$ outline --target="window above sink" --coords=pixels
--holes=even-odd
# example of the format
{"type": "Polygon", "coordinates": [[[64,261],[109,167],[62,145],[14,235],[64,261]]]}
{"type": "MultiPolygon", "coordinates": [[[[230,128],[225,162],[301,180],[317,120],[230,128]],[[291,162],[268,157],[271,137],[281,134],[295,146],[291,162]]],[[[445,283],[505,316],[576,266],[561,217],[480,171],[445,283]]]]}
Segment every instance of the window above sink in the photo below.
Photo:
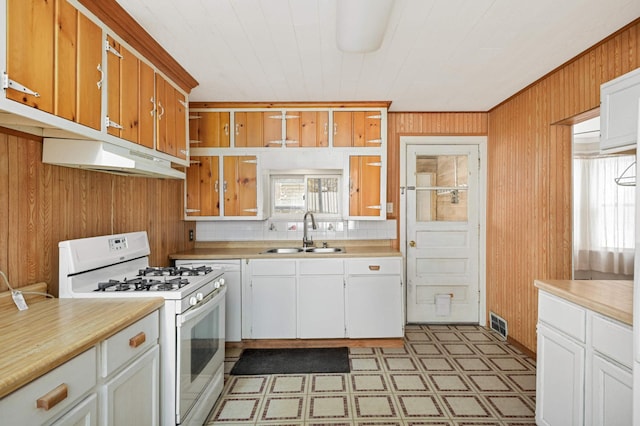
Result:
{"type": "Polygon", "coordinates": [[[308,211],[321,218],[337,218],[342,216],[341,202],[342,198],[341,185],[342,170],[322,169],[318,170],[273,171],[269,173],[270,195],[270,209],[272,218],[299,218],[308,211]]]}

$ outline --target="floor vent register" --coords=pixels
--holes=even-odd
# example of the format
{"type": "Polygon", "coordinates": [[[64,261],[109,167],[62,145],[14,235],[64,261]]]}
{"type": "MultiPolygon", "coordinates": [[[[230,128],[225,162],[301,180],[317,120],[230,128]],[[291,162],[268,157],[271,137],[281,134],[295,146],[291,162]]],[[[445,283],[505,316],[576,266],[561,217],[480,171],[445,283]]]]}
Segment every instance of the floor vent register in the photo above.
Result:
{"type": "Polygon", "coordinates": [[[505,340],[507,339],[508,329],[506,320],[494,313],[490,311],[490,328],[501,336],[505,340]]]}

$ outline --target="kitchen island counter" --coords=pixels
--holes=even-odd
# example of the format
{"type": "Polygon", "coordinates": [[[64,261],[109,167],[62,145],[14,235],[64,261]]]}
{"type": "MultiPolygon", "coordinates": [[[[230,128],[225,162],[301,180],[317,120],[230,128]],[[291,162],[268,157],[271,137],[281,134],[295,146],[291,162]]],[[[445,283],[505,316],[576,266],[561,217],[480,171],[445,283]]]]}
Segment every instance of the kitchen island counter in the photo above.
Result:
{"type": "Polygon", "coordinates": [[[628,325],[632,325],[633,301],[633,281],[621,280],[534,280],[535,287],[601,314],[622,322],[628,325]]]}
{"type": "Polygon", "coordinates": [[[2,350],[0,357],[0,398],[5,396],[59,366],[163,306],[164,298],[138,298],[134,300],[112,299],[48,299],[32,304],[24,311],[19,311],[14,307],[4,307],[0,311],[0,346],[2,350]]]}

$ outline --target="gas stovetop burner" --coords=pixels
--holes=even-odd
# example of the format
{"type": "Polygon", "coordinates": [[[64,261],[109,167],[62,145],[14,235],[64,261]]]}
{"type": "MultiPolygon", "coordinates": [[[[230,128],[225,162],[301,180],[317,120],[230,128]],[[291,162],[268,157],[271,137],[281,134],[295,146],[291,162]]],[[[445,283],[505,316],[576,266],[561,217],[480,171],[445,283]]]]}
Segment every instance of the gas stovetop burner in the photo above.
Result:
{"type": "Polygon", "coordinates": [[[189,284],[189,280],[178,276],[172,278],[166,277],[162,280],[156,279],[151,279],[140,277],[136,277],[131,279],[117,280],[110,279],[109,281],[98,283],[98,287],[95,291],[109,292],[114,291],[127,291],[131,290],[136,291],[169,291],[179,289],[189,284]]]}
{"type": "Polygon", "coordinates": [[[196,276],[205,275],[212,272],[213,268],[209,266],[191,267],[179,266],[181,267],[174,267],[171,266],[167,267],[148,267],[144,269],[139,270],[138,276],[196,276]]]}

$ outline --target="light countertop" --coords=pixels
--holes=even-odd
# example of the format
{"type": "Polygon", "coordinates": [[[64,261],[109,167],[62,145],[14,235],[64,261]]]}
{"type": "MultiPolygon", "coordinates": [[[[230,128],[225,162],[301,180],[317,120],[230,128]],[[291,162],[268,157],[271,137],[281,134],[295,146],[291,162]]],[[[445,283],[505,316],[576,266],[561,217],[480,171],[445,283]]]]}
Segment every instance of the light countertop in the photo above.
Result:
{"type": "Polygon", "coordinates": [[[534,284],[537,288],[599,313],[632,326],[633,318],[633,281],[623,280],[535,280],[534,284]]]}
{"type": "Polygon", "coordinates": [[[163,306],[164,302],[163,298],[138,298],[134,300],[110,299],[96,299],[50,299],[31,304],[27,310],[19,311],[14,307],[0,309],[0,349],[0,398],[5,396],[62,364],[163,306]]]}
{"type": "MultiPolygon", "coordinates": [[[[323,258],[384,257],[401,257],[402,255],[398,249],[392,248],[386,240],[375,240],[365,241],[361,240],[333,241],[328,242],[328,247],[342,247],[345,251],[341,253],[307,253],[303,252],[292,254],[263,254],[262,252],[270,248],[279,247],[301,247],[301,241],[286,241],[278,240],[276,241],[239,242],[197,242],[194,249],[172,254],[168,257],[174,260],[191,260],[195,259],[206,260],[278,258],[323,258]]],[[[316,247],[322,247],[322,241],[316,241],[316,247]]]]}

